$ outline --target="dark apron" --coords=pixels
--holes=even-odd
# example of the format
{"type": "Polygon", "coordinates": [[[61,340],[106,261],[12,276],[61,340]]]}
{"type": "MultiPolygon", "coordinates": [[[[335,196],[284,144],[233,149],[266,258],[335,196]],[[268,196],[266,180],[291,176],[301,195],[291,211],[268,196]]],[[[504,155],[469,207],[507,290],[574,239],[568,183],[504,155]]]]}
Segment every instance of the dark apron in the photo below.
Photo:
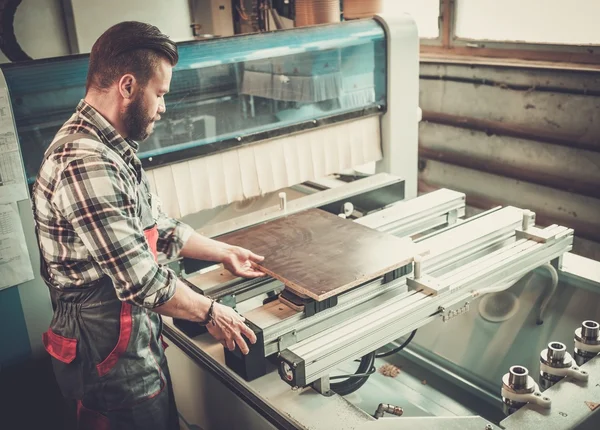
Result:
{"type": "MultiPolygon", "coordinates": [[[[140,429],[151,430],[180,429],[164,349],[166,345],[161,341],[162,321],[160,315],[144,308],[119,301],[110,277],[105,276],[92,285],[82,288],[56,289],[48,280],[45,262],[42,257],[42,276],[49,287],[55,308],[49,330],[43,334],[43,343],[51,357],[56,378],[64,397],[77,401],[77,414],[78,428],[94,430],[140,429]]],[[[155,257],[158,231],[152,214],[149,189],[146,182],[142,181],[138,195],[139,212],[147,242],[155,257]]],[[[81,137],[94,138],[88,135],[71,135],[56,142],[47,152],[48,155],[59,146],[81,137]]]]}

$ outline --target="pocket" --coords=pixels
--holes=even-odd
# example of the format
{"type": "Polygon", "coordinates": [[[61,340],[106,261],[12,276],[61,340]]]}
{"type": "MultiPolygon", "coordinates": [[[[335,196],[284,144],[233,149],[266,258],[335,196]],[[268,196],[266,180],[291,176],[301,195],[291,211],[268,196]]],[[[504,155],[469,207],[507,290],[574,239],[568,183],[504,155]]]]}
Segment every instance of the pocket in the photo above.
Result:
{"type": "Polygon", "coordinates": [[[95,366],[100,377],[105,376],[117,363],[119,359],[126,351],[131,337],[132,329],[132,305],[124,302],[122,302],[119,322],[120,324],[118,341],[116,345],[107,357],[100,363],[95,366]]]}
{"type": "Polygon", "coordinates": [[[52,357],[66,364],[73,362],[77,354],[77,339],[63,337],[55,333],[52,329],[48,329],[42,336],[43,343],[46,350],[52,357]]]}

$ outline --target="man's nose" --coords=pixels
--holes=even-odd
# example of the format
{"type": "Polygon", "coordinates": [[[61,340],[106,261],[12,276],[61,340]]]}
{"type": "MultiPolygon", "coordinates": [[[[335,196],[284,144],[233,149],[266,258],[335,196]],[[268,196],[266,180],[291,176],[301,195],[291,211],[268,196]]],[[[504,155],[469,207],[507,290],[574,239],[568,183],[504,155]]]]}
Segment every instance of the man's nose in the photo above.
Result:
{"type": "Polygon", "coordinates": [[[159,102],[158,110],[158,114],[162,114],[162,113],[166,112],[166,108],[165,104],[164,99],[160,99],[162,100],[159,102]]]}

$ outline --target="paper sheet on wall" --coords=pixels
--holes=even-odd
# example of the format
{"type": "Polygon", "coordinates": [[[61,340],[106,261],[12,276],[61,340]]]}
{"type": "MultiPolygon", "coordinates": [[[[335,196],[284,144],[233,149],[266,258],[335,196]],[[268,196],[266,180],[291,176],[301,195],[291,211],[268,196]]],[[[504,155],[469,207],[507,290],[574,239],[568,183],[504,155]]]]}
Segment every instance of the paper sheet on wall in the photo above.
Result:
{"type": "Polygon", "coordinates": [[[12,115],[6,88],[0,88],[0,204],[5,204],[18,201],[23,200],[28,198],[24,172],[18,147],[12,115]]]}
{"type": "Polygon", "coordinates": [[[33,271],[27,248],[24,234],[16,203],[6,204],[0,204],[0,289],[13,286],[34,279],[33,271]]]}

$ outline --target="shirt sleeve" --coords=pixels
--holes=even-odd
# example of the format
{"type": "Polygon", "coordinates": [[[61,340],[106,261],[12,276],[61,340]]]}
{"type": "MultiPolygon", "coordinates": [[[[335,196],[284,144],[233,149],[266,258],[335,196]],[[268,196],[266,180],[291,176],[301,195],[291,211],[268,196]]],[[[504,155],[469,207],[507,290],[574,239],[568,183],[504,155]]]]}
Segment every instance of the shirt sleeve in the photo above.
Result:
{"type": "Polygon", "coordinates": [[[157,250],[165,254],[169,259],[176,258],[179,254],[187,241],[194,232],[193,228],[186,224],[167,216],[163,211],[158,196],[152,195],[153,202],[156,202],[158,211],[157,223],[158,233],[157,250]]]}
{"type": "Polygon", "coordinates": [[[147,242],[139,219],[136,213],[136,187],[132,182],[113,161],[99,154],[72,161],[63,171],[55,189],[52,199],[52,204],[69,222],[77,235],[101,269],[113,282],[118,298],[123,301],[148,308],[152,308],[162,305],[172,297],[176,288],[176,275],[169,269],[157,264],[147,242]]]}

